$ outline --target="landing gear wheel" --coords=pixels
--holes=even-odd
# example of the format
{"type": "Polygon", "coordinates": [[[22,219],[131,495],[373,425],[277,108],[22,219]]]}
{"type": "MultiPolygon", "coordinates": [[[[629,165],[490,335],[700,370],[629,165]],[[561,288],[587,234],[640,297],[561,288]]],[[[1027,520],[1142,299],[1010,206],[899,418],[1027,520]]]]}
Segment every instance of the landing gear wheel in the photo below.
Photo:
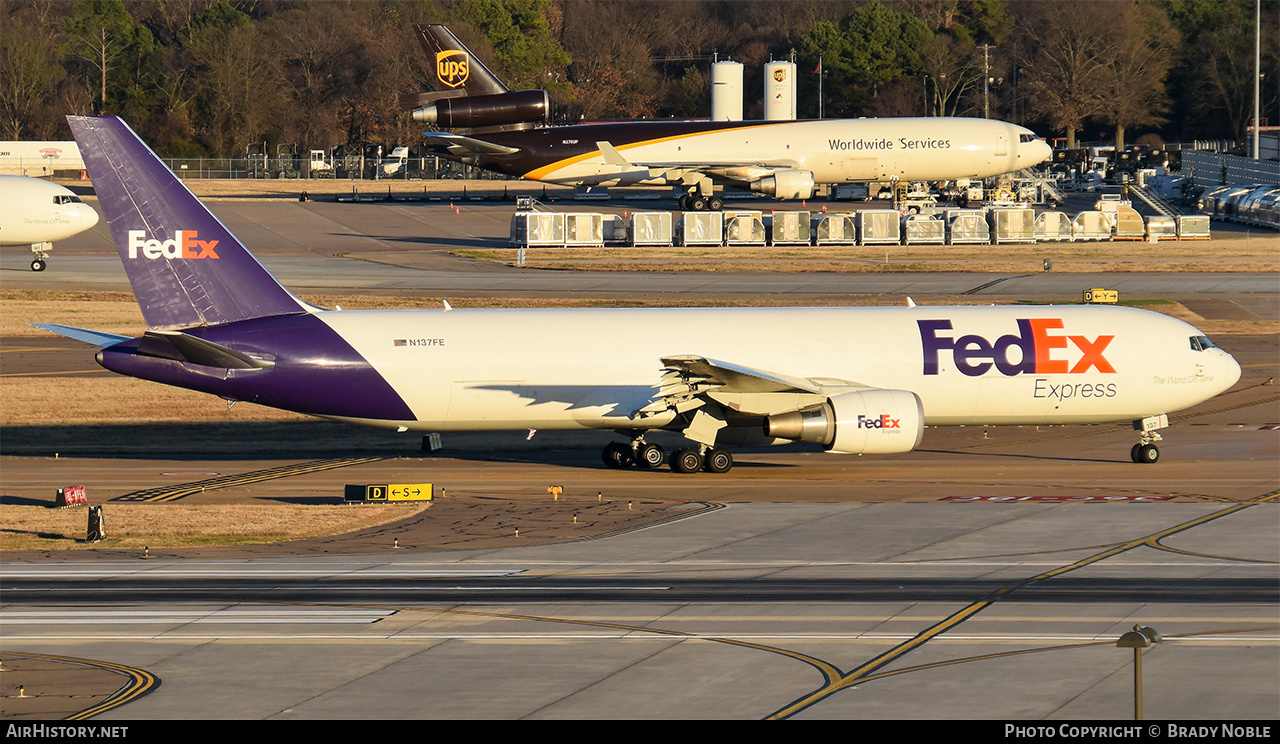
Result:
{"type": "Polygon", "coordinates": [[[679,205],[682,211],[690,211],[689,203],[690,199],[689,195],[682,195],[678,200],[679,205]]]}
{"type": "Polygon", "coordinates": [[[698,450],[692,449],[677,449],[670,460],[670,466],[673,471],[681,473],[692,473],[697,472],[702,469],[704,461],[702,454],[698,450]]]}
{"type": "Polygon", "coordinates": [[[46,266],[46,262],[41,259],[33,259],[30,265],[32,272],[41,272],[45,270],[46,266]]]}
{"type": "Polygon", "coordinates": [[[630,466],[633,460],[633,454],[629,445],[617,442],[612,442],[604,447],[602,454],[602,461],[608,467],[614,469],[624,469],[630,466]]]}
{"type": "Polygon", "coordinates": [[[700,195],[694,195],[689,200],[689,206],[692,211],[706,211],[708,207],[707,199],[700,195]]]}
{"type": "Polygon", "coordinates": [[[1141,462],[1139,453],[1140,449],[1143,445],[1140,443],[1132,445],[1134,446],[1131,449],[1131,458],[1132,462],[1137,463],[1141,462]]]}
{"type": "Polygon", "coordinates": [[[731,454],[726,450],[718,448],[713,448],[707,452],[705,460],[705,467],[708,472],[715,473],[724,473],[729,471],[733,465],[733,459],[731,454]]]}
{"type": "Polygon", "coordinates": [[[721,211],[724,207],[724,199],[718,196],[712,196],[708,201],[708,207],[710,211],[721,211]]]}
{"type": "Polygon", "coordinates": [[[645,469],[655,469],[661,467],[666,461],[666,456],[663,448],[659,445],[651,443],[645,443],[635,453],[635,461],[638,468],[645,469]]]}
{"type": "Polygon", "coordinates": [[[1138,462],[1145,464],[1153,464],[1157,462],[1159,458],[1159,452],[1157,447],[1152,444],[1139,445],[1138,454],[1138,462]]]}

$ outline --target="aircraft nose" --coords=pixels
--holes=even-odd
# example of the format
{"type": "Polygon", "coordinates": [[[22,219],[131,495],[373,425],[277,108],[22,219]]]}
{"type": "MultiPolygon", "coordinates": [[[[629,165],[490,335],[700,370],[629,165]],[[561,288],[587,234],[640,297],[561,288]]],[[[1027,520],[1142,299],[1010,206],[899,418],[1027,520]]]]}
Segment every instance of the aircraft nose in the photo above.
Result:
{"type": "Polygon", "coordinates": [[[1223,381],[1222,390],[1224,391],[1232,387],[1240,379],[1242,371],[1240,365],[1234,357],[1224,351],[1222,354],[1222,383],[1223,381]]]}
{"type": "Polygon", "coordinates": [[[99,221],[100,217],[96,210],[84,204],[80,216],[80,221],[82,229],[86,230],[96,225],[99,221]]]}
{"type": "Polygon", "coordinates": [[[1039,163],[1044,162],[1052,158],[1053,153],[1052,148],[1047,142],[1041,139],[1036,139],[1035,146],[1032,156],[1036,158],[1035,163],[1039,163]]]}

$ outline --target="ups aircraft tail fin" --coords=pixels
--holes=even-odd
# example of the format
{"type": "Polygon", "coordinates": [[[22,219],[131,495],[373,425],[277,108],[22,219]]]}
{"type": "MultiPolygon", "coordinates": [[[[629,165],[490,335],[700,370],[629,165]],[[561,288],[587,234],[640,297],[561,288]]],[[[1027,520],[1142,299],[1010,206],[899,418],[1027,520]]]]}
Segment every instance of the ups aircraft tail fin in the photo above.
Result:
{"type": "Polygon", "coordinates": [[[414,26],[423,50],[429,60],[434,66],[437,83],[446,91],[463,91],[466,96],[494,95],[509,92],[508,87],[495,75],[460,41],[445,26],[436,24],[414,26]]]}
{"type": "Polygon", "coordinates": [[[170,330],[215,325],[259,317],[304,313],[313,309],[284,288],[148,147],[128,125],[117,117],[67,116],[147,326],[154,330],[170,330]]]}

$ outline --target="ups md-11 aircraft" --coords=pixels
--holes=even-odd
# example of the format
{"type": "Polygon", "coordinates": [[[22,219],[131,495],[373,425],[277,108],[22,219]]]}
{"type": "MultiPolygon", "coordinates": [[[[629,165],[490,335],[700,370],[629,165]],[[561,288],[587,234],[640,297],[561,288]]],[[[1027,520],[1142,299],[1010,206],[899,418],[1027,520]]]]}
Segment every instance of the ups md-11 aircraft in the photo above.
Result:
{"type": "Polygon", "coordinates": [[[685,210],[722,209],[724,200],[713,187],[731,185],[783,199],[808,199],[817,184],[904,181],[960,181],[995,176],[1037,165],[1051,158],[1051,147],[1028,129],[1001,121],[953,117],[834,120],[719,122],[699,121],[640,121],[532,127],[549,119],[549,100],[544,90],[511,91],[442,25],[414,26],[444,92],[410,94],[401,99],[417,121],[457,130],[453,133],[425,132],[429,149],[441,157],[528,179],[564,185],[618,186],[659,184],[678,186],[685,192],[680,204],[685,210]]]}
{"type": "Polygon", "coordinates": [[[99,215],[70,190],[50,181],[26,176],[0,175],[0,245],[29,245],[33,254],[32,271],[43,271],[54,241],[71,237],[93,227],[98,221],[99,215]]]}
{"type": "Polygon", "coordinates": [[[1172,411],[1192,406],[1228,389],[1240,376],[1239,364],[1184,321],[1144,310],[1101,306],[596,309],[499,309],[329,310],[308,304],[286,290],[121,120],[113,117],[68,117],[149,330],[135,338],[61,326],[40,327],[100,346],[98,363],[121,374],[330,419],[408,431],[612,429],[629,437],[604,448],[603,459],[610,467],[657,467],[669,460],[661,447],[644,439],[651,430],[678,431],[692,443],[669,457],[673,470],[725,472],[734,462],[725,445],[811,441],[836,454],[906,453],[918,446],[926,425],[1095,423],[1133,420],[1142,433],[1131,454],[1135,461],[1156,462],[1158,431],[1172,411]]]}

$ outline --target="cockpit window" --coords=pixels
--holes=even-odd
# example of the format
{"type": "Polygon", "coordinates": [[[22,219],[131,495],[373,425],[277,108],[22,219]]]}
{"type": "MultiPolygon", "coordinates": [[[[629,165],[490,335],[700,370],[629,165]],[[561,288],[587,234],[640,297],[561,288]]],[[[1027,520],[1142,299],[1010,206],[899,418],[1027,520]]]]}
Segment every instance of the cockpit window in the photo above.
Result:
{"type": "Polygon", "coordinates": [[[60,204],[80,203],[81,201],[77,196],[71,195],[55,195],[52,201],[56,204],[60,204]]]}
{"type": "Polygon", "coordinates": [[[1192,336],[1190,339],[1190,345],[1193,351],[1204,351],[1215,347],[1212,341],[1206,336],[1192,336]]]}
{"type": "Polygon", "coordinates": [[[1022,143],[1034,142],[1039,138],[1035,135],[1030,133],[1024,133],[1019,135],[1019,142],[1022,143]]]}

